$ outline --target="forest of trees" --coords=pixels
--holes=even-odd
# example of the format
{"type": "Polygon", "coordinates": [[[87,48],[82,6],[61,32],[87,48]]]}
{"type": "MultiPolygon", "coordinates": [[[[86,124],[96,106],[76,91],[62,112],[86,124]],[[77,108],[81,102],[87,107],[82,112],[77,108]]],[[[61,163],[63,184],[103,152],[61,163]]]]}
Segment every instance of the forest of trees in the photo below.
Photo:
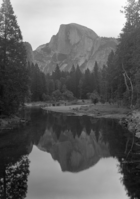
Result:
{"type": "Polygon", "coordinates": [[[61,71],[58,64],[52,74],[45,74],[41,72],[37,64],[33,63],[27,63],[26,54],[20,29],[17,23],[10,0],[4,0],[0,9],[0,115],[9,115],[15,113],[25,102],[38,101],[57,101],[62,100],[85,99],[90,98],[93,103],[102,102],[115,102],[130,107],[134,105],[140,106],[140,0],[137,1],[133,0],[127,0],[127,3],[122,12],[125,16],[126,22],[118,39],[119,43],[115,52],[111,51],[105,66],[99,67],[96,61],[92,71],[87,69],[82,73],[79,66],[73,66],[71,71],[61,71]]]}
{"type": "Polygon", "coordinates": [[[70,72],[62,71],[60,70],[58,65],[57,65],[55,70],[52,74],[48,74],[46,75],[40,71],[37,65],[38,64],[29,64],[28,66],[30,73],[30,92],[31,98],[30,96],[31,101],[50,100],[56,101],[61,100],[72,100],[75,98],[80,99],[84,99],[88,98],[88,94],[92,93],[94,90],[96,94],[100,93],[100,83],[99,81],[100,75],[98,67],[98,64],[96,63],[93,71],[91,73],[89,69],[87,69],[83,74],[80,70],[79,66],[75,67],[73,66],[70,72]]]}

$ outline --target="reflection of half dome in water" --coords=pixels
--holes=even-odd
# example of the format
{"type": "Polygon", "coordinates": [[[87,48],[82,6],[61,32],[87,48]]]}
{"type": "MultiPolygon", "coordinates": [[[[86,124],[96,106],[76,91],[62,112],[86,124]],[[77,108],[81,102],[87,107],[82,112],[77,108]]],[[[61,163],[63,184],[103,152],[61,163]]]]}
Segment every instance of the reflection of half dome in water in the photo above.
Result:
{"type": "Polygon", "coordinates": [[[46,130],[45,134],[41,137],[38,146],[39,149],[51,153],[52,156],[54,160],[57,160],[60,164],[62,171],[66,171],[77,172],[87,169],[92,166],[96,164],[102,157],[108,157],[110,156],[108,146],[108,144],[104,143],[101,138],[101,133],[98,142],[95,135],[93,129],[89,135],[83,130],[80,136],[78,137],[77,135],[74,139],[72,132],[68,130],[62,133],[59,140],[55,140],[53,137],[53,132],[51,133],[50,131],[46,130]]]}

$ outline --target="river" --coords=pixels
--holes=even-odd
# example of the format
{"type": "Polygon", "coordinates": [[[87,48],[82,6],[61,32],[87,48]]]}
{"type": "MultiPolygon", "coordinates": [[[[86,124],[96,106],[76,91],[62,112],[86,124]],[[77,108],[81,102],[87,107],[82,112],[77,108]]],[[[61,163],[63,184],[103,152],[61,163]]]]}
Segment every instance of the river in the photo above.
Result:
{"type": "Polygon", "coordinates": [[[22,198],[31,199],[101,199],[117,199],[140,198],[140,193],[139,189],[140,185],[140,144],[139,139],[134,137],[127,130],[122,128],[116,120],[108,119],[97,119],[87,116],[74,116],[61,113],[46,112],[46,111],[38,109],[28,109],[23,115],[30,120],[29,124],[10,131],[4,131],[0,136],[0,198],[5,199],[18,199],[22,198]]]}

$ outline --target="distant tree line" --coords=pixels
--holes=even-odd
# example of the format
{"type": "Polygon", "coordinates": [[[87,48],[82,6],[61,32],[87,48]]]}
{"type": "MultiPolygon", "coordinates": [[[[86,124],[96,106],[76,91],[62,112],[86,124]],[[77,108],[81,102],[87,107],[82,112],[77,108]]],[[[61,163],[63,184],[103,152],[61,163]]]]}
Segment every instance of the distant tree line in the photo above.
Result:
{"type": "Polygon", "coordinates": [[[48,74],[46,75],[40,71],[37,64],[29,64],[30,72],[30,92],[31,98],[29,98],[33,101],[45,100],[59,100],[63,99],[68,100],[73,100],[74,98],[81,99],[87,99],[92,92],[96,90],[96,93],[100,94],[100,83],[99,79],[100,77],[100,73],[98,68],[98,64],[96,63],[93,71],[91,73],[89,69],[87,69],[84,74],[81,71],[78,65],[76,68],[73,66],[70,72],[66,71],[61,71],[58,65],[56,66],[55,70],[52,74],[48,74]]]}

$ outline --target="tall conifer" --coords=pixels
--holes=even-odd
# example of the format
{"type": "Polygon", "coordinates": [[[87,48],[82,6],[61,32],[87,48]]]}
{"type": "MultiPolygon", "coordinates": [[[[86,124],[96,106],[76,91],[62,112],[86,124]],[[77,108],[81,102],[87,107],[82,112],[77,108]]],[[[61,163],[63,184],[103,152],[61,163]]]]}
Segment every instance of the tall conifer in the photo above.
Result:
{"type": "Polygon", "coordinates": [[[28,79],[26,60],[26,52],[22,41],[22,37],[20,29],[17,23],[16,17],[13,10],[10,0],[3,0],[2,7],[1,5],[0,12],[0,114],[10,114],[16,111],[19,107],[24,101],[25,96],[28,89],[27,83],[28,79]]]}

